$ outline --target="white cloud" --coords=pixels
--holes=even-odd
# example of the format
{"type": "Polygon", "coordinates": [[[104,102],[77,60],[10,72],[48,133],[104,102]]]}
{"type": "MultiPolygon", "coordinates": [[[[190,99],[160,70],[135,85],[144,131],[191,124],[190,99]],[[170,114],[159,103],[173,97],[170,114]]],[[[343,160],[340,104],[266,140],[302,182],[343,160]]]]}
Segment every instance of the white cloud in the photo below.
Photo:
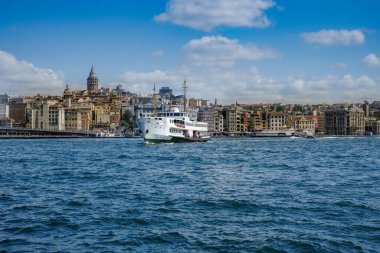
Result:
{"type": "Polygon", "coordinates": [[[165,56],[164,55],[164,51],[162,50],[159,50],[152,52],[152,56],[159,57],[165,56]]]}
{"type": "Polygon", "coordinates": [[[136,92],[143,91],[147,93],[151,93],[154,81],[158,87],[165,86],[169,86],[174,89],[176,94],[181,94],[182,90],[182,83],[184,79],[188,80],[189,89],[188,92],[190,97],[203,98],[213,101],[216,97],[221,104],[230,104],[236,101],[240,103],[280,102],[289,103],[317,103],[356,102],[360,101],[369,94],[380,94],[380,84],[370,77],[365,75],[359,76],[355,76],[348,74],[341,76],[331,75],[319,78],[290,76],[284,80],[277,80],[272,77],[262,75],[255,67],[243,70],[209,69],[199,69],[183,68],[172,71],[157,70],[152,72],[127,72],[120,81],[126,83],[125,87],[136,92]]]}
{"type": "Polygon", "coordinates": [[[123,86],[129,91],[136,93],[151,93],[155,82],[159,86],[163,86],[168,85],[173,87],[180,83],[185,79],[180,77],[177,70],[177,73],[161,71],[162,70],[156,70],[149,72],[138,72],[128,71],[121,76],[118,81],[126,84],[123,86]]]}
{"type": "Polygon", "coordinates": [[[282,95],[290,101],[297,101],[307,103],[316,103],[325,102],[329,103],[344,102],[351,102],[360,101],[370,92],[378,93],[380,90],[380,86],[371,78],[365,75],[355,77],[350,74],[348,74],[341,76],[335,76],[331,75],[317,78],[299,78],[292,76],[289,77],[287,81],[287,90],[282,90],[282,95]],[[303,86],[299,86],[300,82],[303,86]]]}
{"type": "Polygon", "coordinates": [[[64,87],[63,74],[50,69],[40,68],[36,67],[31,63],[21,60],[16,59],[12,54],[0,50],[0,93],[16,94],[21,95],[33,95],[38,93],[45,94],[62,94],[64,87]]]}
{"type": "Polygon", "coordinates": [[[322,30],[317,32],[311,32],[303,33],[301,36],[306,42],[314,44],[318,44],[326,46],[339,45],[346,45],[344,46],[353,45],[359,45],[365,43],[365,37],[364,33],[360,30],[322,30]]]}
{"type": "Polygon", "coordinates": [[[377,54],[372,53],[370,54],[368,54],[363,60],[363,61],[367,66],[374,67],[380,67],[380,59],[375,55],[377,54]]]}
{"type": "Polygon", "coordinates": [[[258,60],[271,58],[275,58],[276,54],[272,50],[251,45],[241,45],[238,40],[229,39],[221,36],[206,36],[199,39],[192,40],[184,46],[184,50],[189,62],[196,65],[211,67],[230,67],[240,60],[258,60]]]}
{"type": "Polygon", "coordinates": [[[252,27],[261,28],[269,26],[270,22],[264,12],[274,6],[276,4],[271,0],[241,0],[237,1],[229,0],[170,0],[168,4],[165,12],[155,16],[155,20],[161,22],[171,22],[175,24],[190,27],[196,29],[208,31],[218,26],[241,27],[252,27]]]}

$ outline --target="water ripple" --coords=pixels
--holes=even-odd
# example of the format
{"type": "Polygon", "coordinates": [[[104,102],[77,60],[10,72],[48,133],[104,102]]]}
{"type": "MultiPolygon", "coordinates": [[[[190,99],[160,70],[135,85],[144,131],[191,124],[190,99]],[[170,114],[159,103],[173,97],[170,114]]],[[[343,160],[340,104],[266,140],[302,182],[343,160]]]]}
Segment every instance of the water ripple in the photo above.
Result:
{"type": "Polygon", "coordinates": [[[214,138],[210,142],[173,145],[143,145],[141,140],[125,139],[0,140],[0,252],[54,252],[58,251],[115,252],[380,252],[380,160],[376,152],[380,147],[380,138],[263,139],[243,138],[214,138]]]}

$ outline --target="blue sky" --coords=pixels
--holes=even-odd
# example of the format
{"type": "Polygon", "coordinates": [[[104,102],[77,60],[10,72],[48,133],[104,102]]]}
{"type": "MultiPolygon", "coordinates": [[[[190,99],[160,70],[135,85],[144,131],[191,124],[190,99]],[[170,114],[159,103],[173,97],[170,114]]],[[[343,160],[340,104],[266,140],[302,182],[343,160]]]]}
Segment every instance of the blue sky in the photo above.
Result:
{"type": "Polygon", "coordinates": [[[380,1],[374,0],[359,1],[355,0],[340,1],[262,0],[241,0],[237,1],[223,0],[185,0],[93,1],[21,1],[1,0],[0,5],[0,93],[31,95],[38,93],[47,94],[61,94],[67,81],[75,89],[84,89],[88,72],[93,64],[103,86],[111,87],[121,83],[126,90],[134,92],[150,93],[154,82],[161,86],[171,86],[177,93],[181,92],[181,84],[186,77],[190,87],[190,96],[213,100],[216,96],[221,103],[294,102],[298,103],[341,102],[358,102],[364,99],[380,101],[380,14],[380,1]]]}

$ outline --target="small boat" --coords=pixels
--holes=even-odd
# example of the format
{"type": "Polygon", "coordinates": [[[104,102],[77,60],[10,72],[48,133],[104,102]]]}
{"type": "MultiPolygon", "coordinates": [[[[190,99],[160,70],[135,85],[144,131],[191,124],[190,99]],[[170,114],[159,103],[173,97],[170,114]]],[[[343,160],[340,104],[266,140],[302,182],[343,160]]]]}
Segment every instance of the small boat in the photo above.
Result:
{"type": "Polygon", "coordinates": [[[287,130],[265,130],[255,131],[251,133],[251,137],[290,137],[295,136],[295,130],[293,129],[289,129],[287,130]]]}

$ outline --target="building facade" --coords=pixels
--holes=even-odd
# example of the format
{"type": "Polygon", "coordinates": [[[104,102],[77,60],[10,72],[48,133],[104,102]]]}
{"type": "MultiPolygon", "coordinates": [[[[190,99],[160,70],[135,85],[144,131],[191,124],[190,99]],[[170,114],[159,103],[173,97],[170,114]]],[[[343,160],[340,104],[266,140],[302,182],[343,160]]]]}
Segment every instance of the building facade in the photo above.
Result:
{"type": "Polygon", "coordinates": [[[9,96],[6,94],[2,95],[0,95],[0,119],[8,118],[9,116],[9,96]]]}
{"type": "Polygon", "coordinates": [[[375,119],[371,119],[371,120],[366,121],[365,126],[365,131],[368,133],[372,133],[374,135],[380,135],[380,120],[375,119]]]}
{"type": "Polygon", "coordinates": [[[198,115],[197,120],[203,122],[208,123],[208,131],[211,132],[223,132],[223,116],[219,108],[213,107],[201,107],[198,111],[198,115]]]}
{"type": "Polygon", "coordinates": [[[327,135],[363,135],[365,131],[364,110],[361,108],[354,107],[350,108],[331,108],[326,110],[325,115],[325,127],[327,135]]]}

